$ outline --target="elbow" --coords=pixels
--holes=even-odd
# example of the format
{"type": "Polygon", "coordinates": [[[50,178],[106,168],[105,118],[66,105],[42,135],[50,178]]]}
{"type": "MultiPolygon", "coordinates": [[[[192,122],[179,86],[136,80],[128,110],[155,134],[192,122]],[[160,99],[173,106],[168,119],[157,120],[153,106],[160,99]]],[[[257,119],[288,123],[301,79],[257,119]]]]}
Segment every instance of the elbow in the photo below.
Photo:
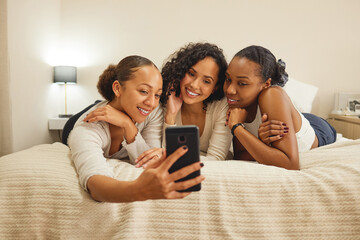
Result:
{"type": "Polygon", "coordinates": [[[294,159],[290,158],[288,159],[288,163],[286,167],[285,168],[289,170],[300,170],[299,161],[299,159],[298,158],[294,159]]]}
{"type": "Polygon", "coordinates": [[[290,166],[285,169],[292,170],[300,170],[299,165],[298,167],[298,163],[297,165],[291,164],[290,166]]]}
{"type": "Polygon", "coordinates": [[[90,195],[92,199],[98,202],[102,202],[102,201],[98,194],[94,193],[97,191],[94,191],[89,188],[88,189],[89,195],[90,195]]]}
{"type": "Polygon", "coordinates": [[[92,199],[96,201],[101,202],[103,201],[101,197],[98,193],[97,186],[96,188],[97,184],[96,186],[95,181],[96,180],[94,176],[93,176],[88,179],[90,180],[88,180],[86,185],[88,192],[92,199]]]}

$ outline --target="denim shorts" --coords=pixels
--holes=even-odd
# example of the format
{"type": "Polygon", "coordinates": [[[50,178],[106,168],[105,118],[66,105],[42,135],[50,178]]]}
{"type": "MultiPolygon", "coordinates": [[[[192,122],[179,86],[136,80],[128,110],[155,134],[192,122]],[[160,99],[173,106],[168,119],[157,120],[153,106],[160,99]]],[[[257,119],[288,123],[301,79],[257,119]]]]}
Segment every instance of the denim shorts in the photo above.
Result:
{"type": "Polygon", "coordinates": [[[302,113],[304,117],[308,120],[312,128],[313,128],[318,139],[319,144],[318,147],[333,143],[336,141],[336,131],[327,121],[322,118],[310,113],[302,113]]]}

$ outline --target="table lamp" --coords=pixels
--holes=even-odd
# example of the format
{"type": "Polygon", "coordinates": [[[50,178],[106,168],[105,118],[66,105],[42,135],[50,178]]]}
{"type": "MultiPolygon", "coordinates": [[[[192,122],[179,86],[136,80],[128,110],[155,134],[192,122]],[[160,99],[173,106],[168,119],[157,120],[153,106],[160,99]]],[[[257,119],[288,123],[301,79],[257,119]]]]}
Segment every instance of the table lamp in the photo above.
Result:
{"type": "Polygon", "coordinates": [[[68,114],[67,111],[67,103],[66,86],[68,83],[71,84],[75,84],[77,79],[77,71],[76,67],[70,66],[55,66],[54,69],[54,83],[60,84],[64,84],[65,86],[65,114],[59,114],[59,118],[68,118],[72,116],[72,114],[68,114]]]}

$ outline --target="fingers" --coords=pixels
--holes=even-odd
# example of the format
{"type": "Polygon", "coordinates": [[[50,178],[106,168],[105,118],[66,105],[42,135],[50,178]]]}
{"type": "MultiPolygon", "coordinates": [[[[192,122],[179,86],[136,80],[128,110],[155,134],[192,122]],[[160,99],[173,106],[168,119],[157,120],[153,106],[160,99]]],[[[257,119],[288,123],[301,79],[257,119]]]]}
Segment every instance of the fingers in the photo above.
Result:
{"type": "Polygon", "coordinates": [[[201,183],[201,182],[205,180],[205,177],[201,175],[195,178],[180,182],[175,183],[174,186],[177,191],[179,191],[187,189],[201,183]]]}
{"type": "Polygon", "coordinates": [[[263,124],[266,120],[267,122],[268,116],[265,112],[262,116],[262,122],[263,124]]]}
{"type": "Polygon", "coordinates": [[[280,130],[278,129],[288,130],[288,128],[286,124],[280,121],[276,120],[268,120],[270,121],[266,121],[261,124],[259,129],[262,128],[267,131],[273,129],[280,130]]]}
{"type": "Polygon", "coordinates": [[[176,171],[171,174],[170,175],[172,181],[176,181],[185,177],[192,173],[201,169],[204,165],[204,164],[200,162],[196,162],[196,163],[191,164],[176,171]]]}
{"type": "Polygon", "coordinates": [[[167,199],[179,199],[184,198],[193,192],[181,192],[173,191],[167,195],[167,199]]]}
{"type": "Polygon", "coordinates": [[[104,114],[105,116],[106,111],[104,107],[99,107],[101,108],[98,108],[88,114],[83,120],[83,121],[88,122],[93,122],[101,120],[103,120],[104,114]]]}
{"type": "Polygon", "coordinates": [[[269,144],[279,140],[283,138],[284,135],[278,135],[274,136],[271,136],[264,139],[262,139],[265,144],[269,145],[269,144]]]}
{"type": "Polygon", "coordinates": [[[178,159],[188,151],[188,147],[187,146],[183,146],[179,148],[169,156],[164,161],[161,166],[162,170],[167,171],[173,164],[178,159]]]}
{"type": "Polygon", "coordinates": [[[142,153],[135,161],[135,163],[137,163],[136,167],[139,167],[147,162],[152,159],[160,159],[162,155],[163,151],[163,149],[161,148],[152,148],[142,153]]]}
{"type": "Polygon", "coordinates": [[[226,115],[226,121],[225,126],[228,126],[230,114],[231,114],[231,110],[229,109],[228,108],[226,115]]]}
{"type": "Polygon", "coordinates": [[[152,159],[152,160],[147,162],[143,167],[147,169],[148,168],[157,168],[166,158],[166,150],[164,149],[162,149],[162,154],[160,158],[158,159],[152,159]]]}

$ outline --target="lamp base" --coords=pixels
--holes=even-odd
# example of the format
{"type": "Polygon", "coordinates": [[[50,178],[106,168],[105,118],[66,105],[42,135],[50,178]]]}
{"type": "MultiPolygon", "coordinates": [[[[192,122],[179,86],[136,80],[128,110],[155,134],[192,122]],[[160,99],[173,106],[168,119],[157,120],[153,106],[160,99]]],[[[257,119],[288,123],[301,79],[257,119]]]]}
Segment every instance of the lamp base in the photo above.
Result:
{"type": "Polygon", "coordinates": [[[58,117],[61,118],[69,118],[73,116],[73,114],[59,114],[58,117]]]}

